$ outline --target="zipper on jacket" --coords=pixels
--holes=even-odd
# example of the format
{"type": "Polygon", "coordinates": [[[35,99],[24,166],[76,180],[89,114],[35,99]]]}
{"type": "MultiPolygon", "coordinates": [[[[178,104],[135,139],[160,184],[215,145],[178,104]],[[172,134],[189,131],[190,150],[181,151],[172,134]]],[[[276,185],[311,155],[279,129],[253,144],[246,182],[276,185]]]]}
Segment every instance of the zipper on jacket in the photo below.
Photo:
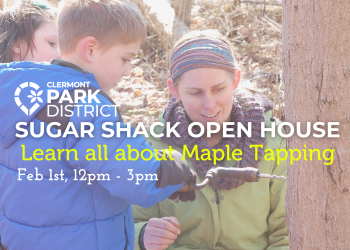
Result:
{"type": "Polygon", "coordinates": [[[214,190],[216,198],[216,203],[219,204],[220,202],[218,191],[215,187],[214,190]]]}

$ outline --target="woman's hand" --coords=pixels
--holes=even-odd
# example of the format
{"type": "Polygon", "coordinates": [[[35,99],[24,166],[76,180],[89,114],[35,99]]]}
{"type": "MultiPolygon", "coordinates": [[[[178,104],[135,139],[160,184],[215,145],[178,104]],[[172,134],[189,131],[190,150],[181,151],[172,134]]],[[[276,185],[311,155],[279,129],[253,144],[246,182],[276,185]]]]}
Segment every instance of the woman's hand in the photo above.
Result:
{"type": "Polygon", "coordinates": [[[180,234],[179,223],[175,217],[164,217],[162,218],[154,218],[150,219],[145,229],[144,234],[144,245],[147,250],[153,250],[166,249],[169,245],[173,243],[179,234],[180,234]]]}

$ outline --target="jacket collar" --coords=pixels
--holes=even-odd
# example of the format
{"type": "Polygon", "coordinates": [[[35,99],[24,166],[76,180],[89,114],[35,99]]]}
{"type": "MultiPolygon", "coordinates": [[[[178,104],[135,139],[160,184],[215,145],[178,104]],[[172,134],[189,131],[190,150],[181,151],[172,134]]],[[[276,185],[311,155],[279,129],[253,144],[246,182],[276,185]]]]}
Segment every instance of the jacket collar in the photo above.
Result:
{"type": "Polygon", "coordinates": [[[84,74],[88,74],[89,73],[85,71],[78,66],[70,62],[60,59],[55,59],[51,60],[50,64],[53,64],[58,65],[63,67],[67,67],[75,70],[80,72],[84,74]]]}

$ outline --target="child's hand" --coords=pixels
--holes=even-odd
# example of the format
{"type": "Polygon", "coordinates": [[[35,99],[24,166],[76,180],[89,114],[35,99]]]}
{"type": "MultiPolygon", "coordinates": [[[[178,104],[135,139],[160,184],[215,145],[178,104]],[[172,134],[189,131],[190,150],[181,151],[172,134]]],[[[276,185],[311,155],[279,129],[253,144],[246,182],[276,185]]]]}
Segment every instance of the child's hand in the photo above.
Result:
{"type": "MultiPolygon", "coordinates": [[[[176,204],[180,200],[184,202],[190,201],[194,201],[196,198],[195,190],[193,190],[189,192],[176,192],[171,195],[168,199],[173,200],[176,204]]],[[[188,178],[186,182],[185,181],[185,185],[187,185],[192,184],[190,183],[196,184],[197,180],[197,176],[196,172],[191,169],[190,168],[190,173],[188,178]]]]}
{"type": "Polygon", "coordinates": [[[144,245],[147,250],[153,250],[166,249],[169,245],[173,243],[179,234],[180,234],[179,223],[175,217],[164,217],[162,218],[154,218],[150,219],[144,231],[143,241],[144,245]]]}

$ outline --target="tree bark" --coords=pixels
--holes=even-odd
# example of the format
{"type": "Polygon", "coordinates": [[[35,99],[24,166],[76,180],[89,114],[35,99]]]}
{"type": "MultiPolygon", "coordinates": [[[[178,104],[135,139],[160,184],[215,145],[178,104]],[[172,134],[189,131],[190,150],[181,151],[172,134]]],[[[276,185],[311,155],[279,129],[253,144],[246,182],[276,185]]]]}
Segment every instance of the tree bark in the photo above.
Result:
{"type": "MultiPolygon", "coordinates": [[[[324,165],[324,161],[318,161],[315,153],[312,161],[299,160],[293,166],[288,165],[288,183],[286,199],[286,215],[290,240],[290,249],[307,250],[350,249],[350,166],[350,131],[349,127],[350,115],[350,25],[350,2],[341,0],[325,0],[321,2],[317,0],[283,0],[283,73],[285,84],[285,104],[286,120],[291,123],[302,122],[340,122],[339,130],[340,138],[316,138],[310,137],[306,139],[294,136],[287,140],[287,147],[291,149],[304,149],[304,145],[309,149],[334,149],[334,162],[330,165],[324,165]]],[[[305,125],[302,131],[306,130],[305,125]]]]}
{"type": "Polygon", "coordinates": [[[4,10],[5,5],[4,0],[0,0],[0,11],[4,10]]]}

